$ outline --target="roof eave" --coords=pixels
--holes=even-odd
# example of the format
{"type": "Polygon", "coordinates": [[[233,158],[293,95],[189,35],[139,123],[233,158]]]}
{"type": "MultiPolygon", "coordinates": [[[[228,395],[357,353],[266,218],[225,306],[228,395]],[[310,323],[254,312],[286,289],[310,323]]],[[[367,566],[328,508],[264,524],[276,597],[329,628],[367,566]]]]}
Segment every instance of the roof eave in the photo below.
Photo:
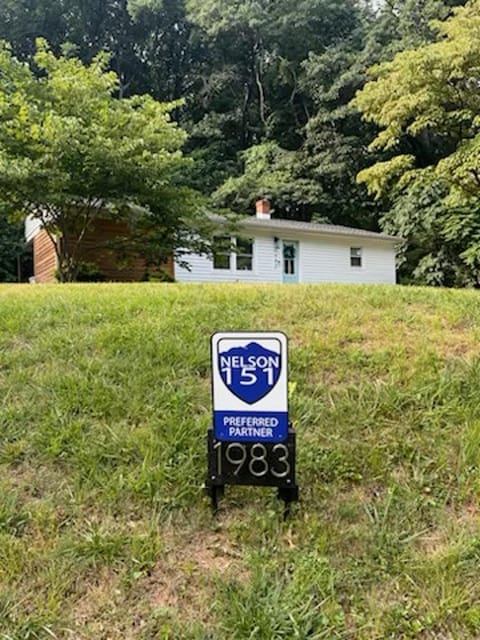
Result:
{"type": "Polygon", "coordinates": [[[342,232],[338,232],[322,229],[290,229],[272,226],[267,221],[263,222],[263,221],[258,222],[256,218],[249,220],[244,220],[238,221],[239,224],[254,229],[256,228],[268,231],[288,231],[294,233],[310,235],[309,234],[328,236],[358,238],[362,238],[398,244],[404,240],[399,237],[373,233],[363,233],[359,234],[354,232],[349,233],[348,231],[342,232]]]}

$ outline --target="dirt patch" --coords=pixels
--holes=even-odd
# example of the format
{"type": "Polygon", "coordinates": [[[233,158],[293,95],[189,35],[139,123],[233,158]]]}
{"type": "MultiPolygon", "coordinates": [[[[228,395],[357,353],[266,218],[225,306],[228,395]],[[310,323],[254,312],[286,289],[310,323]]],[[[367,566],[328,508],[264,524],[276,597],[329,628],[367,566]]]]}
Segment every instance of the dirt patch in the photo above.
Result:
{"type": "Polygon", "coordinates": [[[455,540],[460,538],[465,535],[469,537],[477,534],[480,530],[480,507],[475,503],[469,503],[454,508],[448,508],[446,520],[442,527],[433,529],[418,539],[418,549],[421,554],[431,557],[440,557],[455,545],[455,540]]]}
{"type": "Polygon", "coordinates": [[[124,640],[135,640],[141,636],[141,632],[146,623],[141,611],[129,606],[127,602],[124,590],[124,574],[105,567],[97,570],[80,581],[77,588],[81,596],[76,600],[70,616],[71,624],[70,634],[65,636],[77,640],[115,640],[120,637],[124,640]]]}
{"type": "Polygon", "coordinates": [[[32,341],[22,337],[17,336],[13,336],[9,342],[8,347],[9,351],[32,351],[33,349],[32,341]]]}
{"type": "Polygon", "coordinates": [[[215,584],[218,579],[237,581],[248,580],[249,576],[242,563],[242,552],[232,545],[220,534],[202,531],[184,538],[169,532],[163,539],[164,549],[161,557],[148,576],[141,578],[126,590],[125,575],[105,567],[82,582],[80,597],[75,602],[72,618],[75,628],[75,637],[84,640],[112,640],[120,637],[126,640],[133,640],[142,636],[143,631],[156,619],[175,620],[188,626],[201,624],[206,630],[215,628],[215,613],[213,609],[215,584]]]}
{"type": "Polygon", "coordinates": [[[102,630],[101,614],[104,609],[112,606],[112,597],[119,589],[120,577],[111,568],[103,568],[98,570],[97,574],[89,580],[85,580],[82,585],[83,591],[80,596],[75,605],[72,616],[74,623],[80,628],[87,624],[90,625],[89,631],[95,631],[95,624],[93,621],[98,620],[98,627],[96,631],[102,630]]]}
{"type": "Polygon", "coordinates": [[[450,358],[471,360],[480,354],[480,350],[478,346],[478,341],[473,332],[459,332],[449,331],[445,336],[444,340],[438,345],[438,352],[445,358],[450,358]]]}
{"type": "Polygon", "coordinates": [[[211,603],[215,582],[218,578],[235,581],[248,581],[249,575],[242,563],[242,554],[240,550],[232,546],[222,535],[209,532],[199,532],[196,536],[183,541],[167,541],[165,553],[148,577],[144,579],[139,587],[142,593],[142,599],[147,600],[151,608],[172,610],[184,623],[201,622],[207,627],[212,625],[211,603]]]}
{"type": "Polygon", "coordinates": [[[480,528],[480,505],[475,502],[467,502],[452,510],[452,516],[459,525],[468,532],[472,533],[480,528]]]}
{"type": "Polygon", "coordinates": [[[438,556],[441,556],[448,551],[450,543],[447,532],[443,530],[435,529],[419,537],[417,546],[421,554],[430,558],[438,556]]]}

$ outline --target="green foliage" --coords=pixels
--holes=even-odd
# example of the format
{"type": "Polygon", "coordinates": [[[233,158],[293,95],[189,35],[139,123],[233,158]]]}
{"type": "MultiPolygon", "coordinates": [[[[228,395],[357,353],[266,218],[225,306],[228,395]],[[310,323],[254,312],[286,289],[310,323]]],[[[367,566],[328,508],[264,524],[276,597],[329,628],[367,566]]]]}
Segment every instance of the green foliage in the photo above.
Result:
{"type": "Polygon", "coordinates": [[[390,159],[380,161],[359,173],[358,181],[367,185],[370,192],[392,203],[392,208],[385,218],[390,231],[399,233],[410,241],[410,248],[406,255],[415,278],[430,284],[463,286],[480,284],[478,266],[480,259],[478,238],[479,218],[478,197],[480,190],[480,180],[478,175],[480,140],[477,131],[480,102],[474,78],[480,68],[480,3],[473,1],[463,8],[457,8],[447,20],[434,23],[436,41],[416,48],[398,53],[393,60],[373,67],[370,72],[372,79],[355,97],[353,104],[363,112],[365,119],[378,125],[380,129],[369,149],[389,154],[390,159]]]}
{"type": "MultiPolygon", "coordinates": [[[[362,219],[366,207],[358,206],[362,196],[354,198],[346,186],[360,193],[353,179],[355,171],[345,169],[345,162],[355,163],[356,157],[351,152],[351,139],[345,125],[345,143],[332,126],[333,112],[339,101],[345,103],[345,96],[334,96],[332,88],[328,106],[320,105],[318,81],[326,85],[335,82],[335,71],[344,70],[354,57],[353,50],[361,45],[361,15],[357,6],[350,2],[314,2],[263,3],[260,8],[254,3],[216,3],[190,3],[193,18],[204,27],[219,47],[228,33],[230,43],[235,43],[231,66],[223,71],[220,88],[226,93],[238,79],[242,80],[234,106],[243,105],[243,114],[240,120],[247,128],[239,137],[238,149],[242,161],[240,177],[226,180],[215,195],[219,201],[243,212],[252,210],[252,203],[261,193],[271,195],[278,216],[309,220],[313,217],[347,223],[362,219]],[[341,64],[332,65],[333,51],[342,58],[341,64]],[[243,56],[239,55],[246,43],[250,43],[243,56]]],[[[211,112],[192,129],[194,136],[205,129],[205,122],[213,124],[217,132],[228,123],[225,118],[213,120],[211,112]]],[[[358,116],[351,130],[358,128],[358,116]]],[[[218,105],[224,110],[225,102],[218,105]]]]}
{"type": "Polygon", "coordinates": [[[176,103],[163,104],[146,95],[119,100],[113,96],[119,85],[117,74],[107,71],[108,55],[98,54],[88,67],[75,58],[56,57],[43,42],[39,42],[34,62],[43,74],[37,78],[29,68],[15,59],[6,45],[2,45],[0,56],[3,73],[0,79],[0,189],[6,208],[21,215],[27,213],[39,219],[50,236],[59,235],[63,242],[55,244],[60,266],[60,280],[70,280],[76,277],[83,237],[95,218],[106,215],[128,220],[134,229],[131,241],[144,241],[143,255],[155,264],[163,261],[177,245],[188,246],[189,222],[197,208],[196,196],[182,185],[182,173],[189,164],[180,151],[187,135],[170,119],[176,103]]]}
{"type": "Polygon", "coordinates": [[[435,36],[434,21],[446,19],[451,13],[453,7],[467,4],[465,0],[389,0],[381,3],[380,9],[374,19],[370,21],[366,44],[365,53],[371,64],[393,59],[396,53],[406,49],[410,49],[434,40],[435,36]]]}
{"type": "MultiPolygon", "coordinates": [[[[324,220],[378,230],[383,215],[403,199],[408,210],[408,183],[393,195],[391,189],[406,169],[436,166],[438,179],[456,180],[451,192],[452,208],[463,208],[466,195],[475,200],[470,175],[476,171],[477,153],[475,138],[470,139],[457,98],[476,114],[475,96],[468,97],[468,69],[475,68],[476,42],[466,51],[470,37],[467,32],[438,37],[438,22],[452,16],[455,9],[466,4],[464,0],[390,0],[381,3],[367,0],[247,0],[88,0],[4,0],[0,17],[0,37],[10,41],[15,57],[29,62],[32,74],[45,75],[33,61],[36,37],[47,39],[56,55],[77,56],[87,67],[102,50],[104,70],[114,70],[117,79],[111,95],[123,97],[147,93],[161,101],[171,103],[170,117],[189,133],[184,150],[195,162],[181,168],[181,182],[245,214],[252,210],[252,202],[265,192],[272,196],[277,216],[324,220]],[[413,74],[384,91],[391,102],[383,114],[397,119],[397,134],[404,115],[407,133],[401,131],[397,148],[378,148],[369,154],[368,147],[385,127],[376,119],[365,122],[350,102],[367,81],[367,68],[387,62],[395,66],[397,53],[403,52],[406,66],[410,50],[438,46],[439,55],[419,61],[412,57],[413,74]],[[449,76],[448,64],[440,62],[443,46],[455,51],[454,39],[459,46],[459,77],[449,76]],[[444,99],[449,120],[444,133],[427,104],[436,99],[444,99]],[[413,92],[409,108],[404,88],[409,92],[415,79],[428,81],[428,96],[413,92]],[[389,194],[375,199],[367,186],[389,194]],[[391,156],[405,156],[400,169],[396,160],[390,165],[391,156]],[[421,108],[425,128],[414,111],[421,108]],[[361,172],[362,184],[355,181],[361,172]]],[[[151,260],[160,260],[154,242],[170,247],[175,241],[162,238],[164,212],[153,218],[146,250],[151,260]]],[[[177,209],[175,202],[182,199],[185,211],[198,208],[189,194],[172,191],[160,195],[165,209],[177,209]]],[[[408,251],[408,278],[418,265],[418,252],[408,251]]],[[[143,229],[137,234],[134,245],[141,248],[143,229]]],[[[388,141],[395,145],[395,130],[390,130],[388,141]]],[[[474,21],[465,20],[465,28],[474,29],[474,21]]],[[[454,52],[449,60],[456,65],[454,52]]]]}
{"type": "MultiPolygon", "coordinates": [[[[480,105],[478,93],[471,80],[480,66],[480,3],[473,2],[465,8],[457,9],[454,16],[446,21],[436,23],[437,41],[410,51],[401,52],[391,61],[372,68],[370,72],[373,79],[356,97],[353,104],[361,110],[367,120],[374,122],[382,128],[370,147],[373,149],[390,150],[398,148],[404,140],[417,141],[419,147],[428,147],[427,151],[415,153],[415,145],[413,155],[421,166],[422,159],[428,164],[438,166],[437,177],[451,182],[452,186],[466,193],[475,193],[475,174],[471,172],[477,151],[476,136],[477,116],[480,105]]],[[[385,192],[384,185],[370,177],[374,174],[365,171],[359,179],[366,182],[378,193],[385,192]]],[[[404,162],[403,173],[409,166],[404,162]]],[[[391,171],[386,164],[385,173],[391,171]]]]}
{"type": "Polygon", "coordinates": [[[369,192],[379,198],[394,186],[405,184],[409,183],[412,174],[409,170],[414,167],[415,160],[413,156],[405,155],[399,155],[387,161],[379,162],[372,166],[359,172],[357,178],[360,183],[367,183],[369,192]]]}
{"type": "Polygon", "coordinates": [[[400,279],[406,282],[424,283],[437,286],[480,286],[480,275],[478,259],[480,223],[480,211],[478,206],[459,207],[447,206],[445,200],[448,193],[448,184],[438,182],[416,180],[410,184],[394,202],[389,212],[384,215],[382,225],[387,232],[396,233],[405,240],[405,246],[398,259],[400,279]]]}
{"type": "MultiPolygon", "coordinates": [[[[139,92],[139,86],[160,100],[175,100],[192,95],[192,89],[203,69],[203,43],[199,42],[192,32],[192,25],[188,18],[185,6],[185,0],[168,1],[162,0],[128,0],[127,5],[133,21],[133,35],[130,39],[133,45],[137,63],[141,65],[137,72],[128,76],[129,85],[134,92],[139,92]]],[[[174,111],[184,124],[185,106],[174,111]]]]}
{"type": "Polygon", "coordinates": [[[105,276],[94,263],[82,262],[79,263],[77,272],[76,277],[76,282],[101,282],[106,280],[105,276]]]}
{"type": "Polygon", "coordinates": [[[91,0],[87,2],[79,2],[75,0],[2,0],[2,12],[0,20],[0,38],[10,42],[15,55],[23,60],[30,59],[34,56],[36,49],[36,38],[46,39],[57,54],[68,51],[75,54],[85,63],[89,63],[102,50],[109,53],[112,68],[118,74],[121,94],[144,93],[148,88],[146,80],[147,75],[142,55],[137,44],[142,35],[129,13],[127,0],[91,0]]]}
{"type": "Polygon", "coordinates": [[[311,218],[311,208],[319,199],[320,194],[318,185],[307,177],[302,176],[303,168],[299,162],[299,155],[295,152],[282,149],[273,142],[269,142],[252,147],[243,154],[245,169],[243,175],[237,178],[230,178],[214,193],[214,199],[221,205],[228,206],[241,212],[254,211],[254,204],[259,196],[268,195],[275,203],[281,212],[281,217],[292,217],[298,219],[309,213],[311,218]]]}
{"type": "MultiPolygon", "coordinates": [[[[337,223],[377,229],[382,206],[380,202],[374,203],[363,186],[356,185],[355,174],[372,164],[365,147],[374,134],[374,127],[362,123],[358,114],[349,104],[355,93],[365,83],[365,70],[374,62],[390,57],[393,51],[412,43],[418,44],[433,35],[428,25],[431,18],[446,17],[448,9],[443,2],[409,3],[389,3],[377,12],[346,2],[331,4],[325,2],[283,3],[222,3],[213,2],[188,4],[194,21],[203,27],[217,48],[224,47],[221,34],[237,45],[230,66],[211,76],[213,89],[223,99],[217,103],[223,113],[214,119],[212,110],[218,107],[212,102],[208,113],[191,131],[205,141],[210,136],[220,137],[228,125],[227,137],[231,139],[232,118],[225,113],[229,93],[237,80],[242,80],[235,107],[242,103],[244,110],[239,122],[249,125],[232,149],[240,151],[243,162],[239,178],[228,178],[215,194],[222,204],[230,203],[236,209],[251,210],[252,201],[264,192],[273,197],[277,215],[286,217],[327,219],[337,223]],[[241,92],[252,75],[242,69],[243,59],[249,61],[256,74],[254,86],[245,93],[243,102],[241,92]],[[246,43],[250,43],[254,53],[239,55],[246,43]]],[[[221,146],[223,158],[233,150],[221,146]]],[[[232,160],[228,170],[238,171],[232,160]]]]}
{"type": "Polygon", "coordinates": [[[5,216],[0,214],[0,282],[13,282],[17,281],[17,259],[22,256],[24,247],[23,232],[23,225],[19,223],[10,223],[5,216]]]}
{"type": "MultiPolygon", "coordinates": [[[[303,130],[310,116],[311,99],[302,86],[303,64],[311,53],[319,53],[341,41],[359,25],[359,13],[353,1],[332,2],[328,0],[312,0],[294,3],[290,0],[278,2],[221,2],[212,0],[202,3],[190,2],[188,6],[191,19],[212,49],[208,76],[199,87],[203,109],[192,109],[192,135],[201,139],[225,136],[231,141],[229,152],[239,152],[267,141],[277,144],[282,150],[298,150],[303,140],[303,130]]],[[[290,206],[294,208],[297,204],[290,201],[290,206]]]]}

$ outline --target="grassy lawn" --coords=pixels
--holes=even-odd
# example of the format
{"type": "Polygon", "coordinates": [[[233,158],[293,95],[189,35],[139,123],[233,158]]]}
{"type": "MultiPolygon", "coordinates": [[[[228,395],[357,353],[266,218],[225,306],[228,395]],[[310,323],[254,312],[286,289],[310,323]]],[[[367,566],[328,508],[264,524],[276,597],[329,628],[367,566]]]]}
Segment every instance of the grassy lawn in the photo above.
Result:
{"type": "Polygon", "coordinates": [[[291,640],[406,638],[459,640],[480,637],[480,351],[480,298],[478,293],[375,286],[192,286],[142,285],[0,286],[0,639],[291,640]],[[282,521],[282,506],[271,489],[229,488],[218,517],[213,519],[202,486],[206,471],[206,433],[210,420],[209,336],[214,330],[280,329],[290,336],[290,380],[296,384],[290,407],[298,435],[298,475],[302,500],[287,523],[282,521]]]}

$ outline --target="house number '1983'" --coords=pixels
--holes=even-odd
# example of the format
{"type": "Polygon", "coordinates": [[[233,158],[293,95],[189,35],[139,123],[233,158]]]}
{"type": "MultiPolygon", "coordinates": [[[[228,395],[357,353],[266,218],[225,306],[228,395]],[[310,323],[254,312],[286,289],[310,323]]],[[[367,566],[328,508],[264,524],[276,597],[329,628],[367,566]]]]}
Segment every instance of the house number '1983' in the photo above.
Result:
{"type": "Polygon", "coordinates": [[[254,478],[262,478],[269,474],[276,478],[286,478],[291,473],[291,467],[289,459],[290,451],[288,447],[284,444],[276,444],[268,451],[266,446],[260,443],[253,444],[253,446],[248,446],[241,443],[225,443],[220,441],[215,444],[213,448],[217,455],[217,473],[221,476],[224,472],[224,462],[226,461],[232,470],[234,476],[238,476],[243,472],[248,471],[254,478]]]}

